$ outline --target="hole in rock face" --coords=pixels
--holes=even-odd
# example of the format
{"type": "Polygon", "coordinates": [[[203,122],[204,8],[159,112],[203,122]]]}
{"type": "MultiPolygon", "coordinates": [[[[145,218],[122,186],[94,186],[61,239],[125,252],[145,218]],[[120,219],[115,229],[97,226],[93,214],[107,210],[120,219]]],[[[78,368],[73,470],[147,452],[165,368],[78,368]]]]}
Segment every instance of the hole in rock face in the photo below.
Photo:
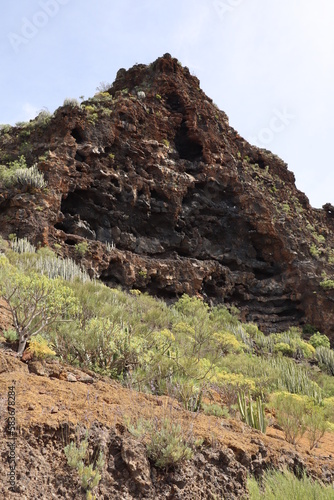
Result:
{"type": "Polygon", "coordinates": [[[72,246],[73,246],[77,243],[76,240],[70,239],[66,239],[65,242],[65,244],[72,246]]]}
{"type": "Polygon", "coordinates": [[[189,130],[184,120],[176,135],[174,140],[176,149],[179,153],[180,159],[184,159],[189,161],[193,161],[200,160],[203,152],[203,148],[201,144],[197,141],[189,137],[189,130]]]}
{"type": "Polygon", "coordinates": [[[119,119],[128,123],[133,124],[134,122],[133,117],[128,114],[123,112],[119,112],[119,119]]]}
{"type": "Polygon", "coordinates": [[[76,151],[75,160],[76,160],[80,162],[83,162],[85,159],[82,155],[77,152],[76,151]]]}
{"type": "Polygon", "coordinates": [[[90,240],[108,241],[112,239],[110,233],[111,227],[116,224],[111,222],[109,214],[110,205],[103,205],[104,201],[99,190],[89,189],[87,190],[78,190],[68,193],[67,197],[63,197],[61,204],[62,220],[55,224],[55,228],[63,231],[68,234],[70,240],[72,235],[83,237],[90,240]]]}
{"type": "Polygon", "coordinates": [[[179,112],[183,113],[184,108],[180,100],[180,98],[178,94],[174,93],[170,94],[166,97],[166,103],[167,105],[172,111],[179,112]]]}
{"type": "Polygon", "coordinates": [[[74,128],[71,132],[72,137],[76,140],[77,143],[80,144],[84,142],[84,140],[82,134],[82,130],[81,132],[78,128],[74,128]]]}

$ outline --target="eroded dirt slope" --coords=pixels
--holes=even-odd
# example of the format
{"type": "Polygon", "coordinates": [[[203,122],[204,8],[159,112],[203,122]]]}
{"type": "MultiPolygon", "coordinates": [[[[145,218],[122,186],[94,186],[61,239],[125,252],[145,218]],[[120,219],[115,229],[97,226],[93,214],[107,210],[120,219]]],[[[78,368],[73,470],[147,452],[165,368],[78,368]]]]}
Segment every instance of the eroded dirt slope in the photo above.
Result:
{"type": "Polygon", "coordinates": [[[0,386],[1,402],[0,459],[1,467],[0,492],[1,498],[35,499],[40,498],[85,498],[76,472],[67,465],[64,448],[70,441],[76,439],[76,430],[81,429],[81,438],[85,429],[89,429],[89,448],[92,458],[101,449],[106,457],[101,481],[96,493],[98,499],[144,499],[162,498],[179,499],[222,498],[229,499],[246,498],[246,478],[247,470],[259,476],[268,466],[289,467],[297,473],[303,471],[326,482],[334,481],[333,434],[325,434],[318,449],[308,452],[308,443],[305,438],[295,447],[284,441],[283,433],[274,427],[274,419],[265,436],[234,419],[224,419],[185,411],[177,401],[166,397],[157,397],[127,389],[114,381],[53,361],[46,363],[31,361],[27,364],[14,357],[11,351],[0,349],[0,386]],[[194,459],[173,470],[162,472],[151,465],[147,458],[144,445],[127,431],[126,422],[141,417],[150,419],[168,417],[180,423],[186,432],[203,439],[203,444],[195,454],[194,459]],[[8,450],[8,435],[6,431],[6,399],[7,389],[15,380],[17,437],[16,453],[17,493],[9,493],[6,478],[8,450]]]}

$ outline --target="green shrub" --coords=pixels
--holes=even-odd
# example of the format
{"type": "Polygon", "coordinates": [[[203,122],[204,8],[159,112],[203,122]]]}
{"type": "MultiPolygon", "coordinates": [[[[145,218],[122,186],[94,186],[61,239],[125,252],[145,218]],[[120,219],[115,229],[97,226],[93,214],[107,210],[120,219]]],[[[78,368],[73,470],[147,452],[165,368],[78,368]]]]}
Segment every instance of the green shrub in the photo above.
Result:
{"type": "MultiPolygon", "coordinates": [[[[253,397],[260,395],[264,397],[272,390],[276,388],[279,371],[270,363],[270,361],[264,358],[248,354],[240,354],[237,356],[229,354],[220,360],[219,366],[224,370],[230,372],[230,376],[234,375],[238,377],[239,379],[239,389],[234,385],[236,389],[235,398],[240,390],[245,390],[248,392],[250,390],[253,397]],[[243,376],[243,379],[239,378],[243,376]]],[[[228,378],[225,376],[223,381],[228,382],[228,378]]]]}
{"type": "Polygon", "coordinates": [[[40,249],[37,254],[38,258],[33,264],[34,268],[38,271],[52,279],[59,277],[67,281],[72,281],[77,279],[84,283],[90,281],[90,277],[87,272],[87,271],[83,269],[71,259],[67,258],[63,259],[54,255],[43,255],[40,249]]]}
{"type": "Polygon", "coordinates": [[[78,107],[80,107],[80,104],[78,100],[74,98],[66,98],[63,103],[63,106],[78,107]]]}
{"type": "Polygon", "coordinates": [[[72,362],[76,360],[82,365],[99,373],[106,374],[113,377],[122,378],[123,374],[138,362],[138,355],[142,353],[141,345],[141,340],[130,334],[129,329],[112,319],[94,317],[86,321],[76,321],[70,325],[64,324],[59,324],[52,335],[52,339],[57,351],[65,360],[67,359],[72,362]]]}
{"type": "Polygon", "coordinates": [[[270,335],[272,342],[271,352],[282,355],[288,357],[293,357],[297,359],[308,359],[314,357],[315,353],[315,350],[313,346],[301,338],[301,331],[295,328],[291,328],[286,332],[270,335]]]}
{"type": "Polygon", "coordinates": [[[202,403],[201,407],[205,415],[227,418],[229,417],[229,413],[227,408],[215,403],[211,404],[208,404],[202,403]]]}
{"type": "Polygon", "coordinates": [[[285,470],[283,472],[277,471],[265,471],[260,486],[254,478],[249,478],[247,484],[249,492],[249,496],[250,500],[258,500],[262,499],[269,500],[309,500],[313,499],[326,500],[333,500],[333,490],[330,485],[326,486],[319,482],[315,481],[303,474],[302,478],[298,479],[292,472],[285,470]]]}
{"type": "Polygon", "coordinates": [[[88,440],[86,436],[86,439],[81,441],[79,447],[73,442],[70,443],[65,447],[64,452],[69,466],[74,468],[78,467],[78,464],[84,460],[86,456],[88,447],[88,440]]]}
{"type": "Polygon", "coordinates": [[[45,182],[43,173],[38,170],[37,165],[33,165],[31,168],[23,169],[18,169],[16,172],[16,183],[22,185],[27,185],[38,189],[42,189],[46,187],[47,183],[45,182]]]}
{"type": "Polygon", "coordinates": [[[284,342],[278,342],[274,347],[274,352],[276,353],[280,353],[285,356],[292,356],[294,352],[294,351],[293,347],[289,344],[284,342]]]}
{"type": "Polygon", "coordinates": [[[44,109],[40,111],[35,120],[35,123],[40,126],[45,127],[48,125],[52,118],[52,114],[46,109],[44,109]]]}
{"type": "Polygon", "coordinates": [[[88,250],[88,243],[86,242],[80,242],[75,245],[75,249],[76,251],[79,255],[84,256],[88,250]]]}
{"type": "Polygon", "coordinates": [[[216,348],[220,355],[225,355],[228,353],[238,353],[242,352],[242,345],[232,333],[226,332],[215,332],[212,336],[212,341],[216,344],[216,348]]]}
{"type": "Polygon", "coordinates": [[[330,279],[327,279],[320,282],[320,286],[326,290],[330,290],[334,289],[334,280],[330,279]]]}
{"type": "Polygon", "coordinates": [[[7,167],[3,165],[0,166],[0,180],[4,186],[9,187],[18,184],[23,185],[27,185],[38,189],[42,189],[46,187],[46,183],[44,179],[44,175],[38,169],[36,164],[29,168],[28,169],[25,158],[22,154],[18,159],[14,161],[9,163],[7,167]]]}
{"type": "Polygon", "coordinates": [[[194,320],[198,319],[202,319],[206,316],[209,311],[209,306],[202,300],[196,297],[191,297],[184,293],[181,298],[177,301],[174,307],[178,312],[188,317],[192,317],[194,320]]]}
{"type": "Polygon", "coordinates": [[[334,264],[334,249],[330,249],[329,252],[328,258],[328,262],[331,264],[334,264]]]}
{"type": "Polygon", "coordinates": [[[18,336],[16,330],[12,329],[4,330],[3,334],[6,340],[7,340],[10,342],[14,342],[18,340],[18,336]]]}
{"type": "Polygon", "coordinates": [[[324,414],[326,421],[331,422],[329,423],[334,423],[334,396],[331,397],[327,398],[325,398],[323,404],[324,414]]]}
{"type": "Polygon", "coordinates": [[[0,256],[0,293],[8,305],[13,317],[13,321],[19,340],[18,355],[21,356],[25,348],[27,340],[33,336],[44,331],[53,324],[66,318],[67,320],[78,312],[78,304],[71,289],[67,287],[59,280],[51,280],[45,276],[36,273],[32,271],[26,274],[11,265],[5,256],[0,256]]]}
{"type": "Polygon", "coordinates": [[[15,123],[15,126],[19,128],[25,128],[29,125],[28,122],[23,121],[19,121],[15,123]]]}
{"type": "Polygon", "coordinates": [[[313,232],[312,235],[314,239],[316,239],[317,242],[321,244],[324,244],[326,241],[325,237],[322,235],[315,232],[313,232]]]}
{"type": "Polygon", "coordinates": [[[316,332],[310,337],[309,342],[315,349],[319,347],[324,347],[329,349],[330,347],[330,343],[329,339],[326,335],[319,333],[321,332],[316,332]]]}
{"type": "Polygon", "coordinates": [[[224,305],[219,305],[214,307],[210,310],[208,310],[211,323],[215,326],[215,330],[223,330],[231,326],[237,326],[239,323],[237,316],[239,311],[233,309],[232,308],[230,312],[224,305]]]}
{"type": "Polygon", "coordinates": [[[176,398],[177,400],[181,402],[186,410],[196,412],[200,408],[203,395],[203,385],[197,381],[189,377],[188,377],[178,375],[173,377],[169,386],[169,395],[176,398]]]}
{"type": "Polygon", "coordinates": [[[174,422],[169,418],[165,417],[160,421],[156,418],[153,420],[144,420],[140,419],[134,424],[128,426],[129,432],[136,437],[141,439],[145,442],[148,456],[155,466],[159,468],[166,469],[176,466],[185,461],[189,460],[193,457],[194,449],[201,444],[201,440],[196,440],[191,431],[187,431],[179,424],[174,422]]]}
{"type": "Polygon", "coordinates": [[[98,114],[97,109],[95,106],[89,105],[85,105],[84,108],[86,110],[87,114],[87,118],[89,122],[93,125],[96,123],[99,117],[98,114]]]}
{"type": "Polygon", "coordinates": [[[320,366],[326,370],[329,374],[334,376],[334,352],[333,350],[326,347],[318,347],[316,350],[316,357],[320,366]]]}
{"type": "MultiPolygon", "coordinates": [[[[107,101],[112,101],[113,99],[112,95],[107,91],[101,91],[94,95],[94,96],[92,100],[95,101],[99,102],[100,101],[104,102],[107,101]]],[[[109,88],[113,85],[109,84],[109,88]]]]}
{"type": "Polygon", "coordinates": [[[3,134],[8,134],[8,132],[10,132],[12,130],[12,126],[8,124],[1,124],[0,127],[0,134],[5,135],[3,134]]]}
{"type": "Polygon", "coordinates": [[[111,320],[115,323],[126,325],[130,316],[130,312],[134,312],[135,301],[125,293],[118,290],[109,288],[102,283],[88,280],[82,283],[78,279],[68,283],[81,305],[82,312],[82,316],[81,320],[86,322],[93,318],[97,318],[101,319],[105,318],[111,320]]]}
{"type": "Polygon", "coordinates": [[[26,238],[17,238],[15,237],[10,240],[10,244],[13,251],[17,253],[35,253],[36,251],[36,247],[30,243],[28,239],[26,238]]]}
{"type": "Polygon", "coordinates": [[[309,250],[310,250],[310,254],[314,257],[317,258],[319,257],[321,252],[320,251],[316,246],[316,245],[312,243],[309,250]]]}
{"type": "Polygon", "coordinates": [[[273,400],[273,405],[276,411],[276,415],[278,423],[282,428],[285,434],[285,438],[289,443],[296,444],[297,439],[301,438],[304,434],[306,430],[306,422],[305,418],[307,406],[304,398],[295,395],[283,393],[275,394],[273,400]]]}
{"type": "Polygon", "coordinates": [[[227,373],[223,371],[218,371],[212,378],[210,386],[220,395],[222,401],[228,406],[229,410],[233,409],[233,406],[237,404],[238,400],[238,393],[241,391],[246,391],[252,393],[256,391],[254,379],[246,378],[242,373],[227,373]]]}
{"type": "Polygon", "coordinates": [[[53,345],[50,343],[44,338],[41,335],[37,334],[37,335],[31,338],[29,344],[29,348],[28,346],[27,352],[32,354],[35,358],[40,359],[44,359],[48,357],[56,356],[56,352],[52,349],[53,345]]]}
{"type": "Polygon", "coordinates": [[[16,180],[16,172],[21,169],[26,169],[27,167],[25,158],[22,154],[18,159],[9,163],[8,166],[0,165],[0,181],[5,187],[9,187],[15,184],[16,180]]]}
{"type": "Polygon", "coordinates": [[[309,359],[314,357],[315,355],[315,349],[311,344],[300,339],[299,338],[296,342],[296,346],[295,357],[299,359],[309,359]]]}
{"type": "Polygon", "coordinates": [[[317,446],[323,436],[329,427],[326,418],[325,413],[325,409],[315,405],[311,405],[305,417],[305,422],[308,429],[307,435],[310,445],[310,450],[317,446]]]}
{"type": "Polygon", "coordinates": [[[256,340],[259,335],[261,337],[265,335],[259,330],[259,329],[257,325],[253,323],[248,323],[244,325],[243,326],[245,330],[253,340],[256,340]]]}
{"type": "Polygon", "coordinates": [[[322,399],[322,392],[320,386],[310,379],[310,375],[306,367],[298,365],[292,360],[284,358],[277,358],[270,361],[270,362],[273,367],[277,369],[277,376],[276,387],[278,390],[287,391],[293,394],[307,395],[312,398],[318,403],[320,403],[322,399]]]}
{"type": "Polygon", "coordinates": [[[91,493],[98,485],[101,479],[101,474],[104,464],[104,458],[101,451],[95,463],[89,463],[90,459],[88,452],[88,437],[86,433],[86,438],[79,443],[78,447],[73,441],[63,449],[69,466],[77,470],[81,483],[82,488],[87,492],[87,499],[91,498],[91,493]]]}
{"type": "Polygon", "coordinates": [[[317,383],[321,388],[324,398],[327,398],[334,397],[334,377],[328,374],[321,371],[322,372],[315,373],[315,378],[317,383]]]}
{"type": "Polygon", "coordinates": [[[94,113],[96,110],[95,106],[91,105],[85,105],[84,108],[87,112],[87,113],[91,114],[89,113],[94,113]]]}

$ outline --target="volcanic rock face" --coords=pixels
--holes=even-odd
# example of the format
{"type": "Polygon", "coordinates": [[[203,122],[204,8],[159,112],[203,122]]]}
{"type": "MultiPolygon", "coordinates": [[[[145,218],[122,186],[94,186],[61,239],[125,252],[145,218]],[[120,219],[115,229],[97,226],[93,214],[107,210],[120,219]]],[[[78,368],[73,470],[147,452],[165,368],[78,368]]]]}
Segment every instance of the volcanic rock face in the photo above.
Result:
{"type": "Polygon", "coordinates": [[[251,146],[229,126],[227,116],[215,106],[199,87],[199,81],[167,53],[150,65],[137,65],[128,71],[120,70],[111,88],[78,106],[62,106],[48,124],[31,123],[28,129],[16,128],[0,136],[2,163],[15,159],[23,150],[29,164],[37,162],[48,183],[47,190],[37,191],[15,188],[0,191],[1,232],[5,236],[13,233],[44,245],[59,244],[58,253],[80,259],[89,271],[108,284],[138,289],[172,300],[184,293],[201,295],[206,301],[238,306],[244,320],[257,322],[265,332],[285,330],[290,325],[311,324],[334,339],[333,290],[326,290],[319,286],[325,275],[330,279],[334,274],[333,230],[334,220],[330,203],[321,210],[312,209],[305,195],[296,189],[293,176],[283,161],[268,151],[251,146]],[[83,258],[76,252],[75,245],[85,240],[89,245],[83,258]]]}

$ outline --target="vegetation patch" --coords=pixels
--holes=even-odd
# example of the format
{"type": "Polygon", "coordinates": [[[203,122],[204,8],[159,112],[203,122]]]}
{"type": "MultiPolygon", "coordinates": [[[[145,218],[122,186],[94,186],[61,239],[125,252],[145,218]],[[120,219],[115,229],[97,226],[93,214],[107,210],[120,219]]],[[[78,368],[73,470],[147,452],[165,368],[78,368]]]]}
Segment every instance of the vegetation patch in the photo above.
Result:
{"type": "Polygon", "coordinates": [[[249,496],[250,500],[258,500],[262,499],[271,500],[283,500],[292,499],[299,500],[310,499],[333,500],[333,490],[331,486],[325,486],[321,483],[310,478],[304,473],[300,480],[291,472],[285,469],[283,472],[277,471],[269,471],[265,472],[261,482],[258,483],[254,478],[249,478],[248,483],[249,496]]]}
{"type": "Polygon", "coordinates": [[[187,460],[193,459],[194,449],[202,444],[202,440],[195,438],[191,430],[186,430],[178,423],[176,423],[166,416],[160,421],[156,419],[149,420],[139,419],[134,424],[128,423],[128,429],[131,434],[145,443],[148,457],[153,464],[159,468],[166,469],[174,467],[187,460]]]}

